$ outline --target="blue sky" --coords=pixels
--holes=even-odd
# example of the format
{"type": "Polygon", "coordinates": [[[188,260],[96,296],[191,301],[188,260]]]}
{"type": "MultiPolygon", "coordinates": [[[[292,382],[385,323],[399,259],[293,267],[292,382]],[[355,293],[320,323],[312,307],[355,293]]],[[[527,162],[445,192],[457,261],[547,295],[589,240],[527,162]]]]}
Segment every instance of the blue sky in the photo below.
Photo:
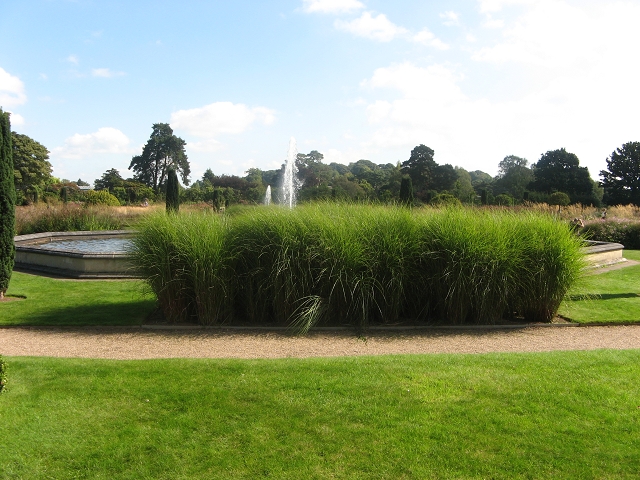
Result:
{"type": "Polygon", "coordinates": [[[496,174],[499,162],[507,155],[518,155],[534,162],[546,151],[564,147],[577,155],[595,179],[605,167],[607,155],[627,141],[640,141],[640,111],[638,47],[640,43],[640,1],[506,0],[396,1],[354,0],[195,1],[5,0],[0,2],[0,28],[4,42],[0,54],[0,106],[12,112],[12,128],[37,140],[49,148],[56,177],[93,181],[110,168],[118,168],[126,178],[131,157],[141,152],[154,123],[169,122],[175,133],[185,139],[194,181],[209,167],[217,174],[242,174],[249,168],[274,169],[284,163],[290,136],[296,137],[299,152],[322,151],[326,162],[349,163],[363,158],[382,164],[407,160],[414,146],[424,144],[435,150],[435,161],[496,174]]]}

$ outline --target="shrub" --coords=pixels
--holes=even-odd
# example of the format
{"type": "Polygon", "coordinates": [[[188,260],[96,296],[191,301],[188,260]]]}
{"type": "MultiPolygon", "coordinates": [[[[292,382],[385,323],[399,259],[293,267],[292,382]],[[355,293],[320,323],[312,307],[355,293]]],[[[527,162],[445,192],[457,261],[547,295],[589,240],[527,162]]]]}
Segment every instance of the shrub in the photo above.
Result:
{"type": "Polygon", "coordinates": [[[84,192],[84,200],[87,205],[93,205],[116,206],[121,206],[118,198],[113,195],[107,190],[91,190],[84,192]]]}
{"type": "Polygon", "coordinates": [[[429,204],[436,206],[462,206],[462,204],[458,198],[453,195],[445,193],[441,193],[436,195],[430,200],[429,204]]]}
{"type": "Polygon", "coordinates": [[[6,363],[0,354],[0,394],[5,389],[7,381],[6,367],[6,363]]]}
{"type": "Polygon", "coordinates": [[[564,206],[569,205],[570,201],[570,196],[563,192],[553,192],[549,197],[549,204],[551,205],[564,206]]]}
{"type": "Polygon", "coordinates": [[[501,206],[513,206],[514,202],[514,198],[507,194],[502,193],[496,196],[494,200],[494,204],[501,206]]]}
{"type": "Polygon", "coordinates": [[[640,222],[631,220],[617,219],[611,219],[604,221],[596,221],[588,222],[580,233],[586,238],[597,241],[614,242],[622,244],[627,249],[640,249],[640,222]]]}
{"type": "Polygon", "coordinates": [[[290,324],[302,332],[318,324],[349,324],[363,330],[370,323],[395,323],[405,318],[452,323],[494,323],[505,316],[520,315],[530,321],[550,321],[566,291],[578,277],[582,267],[581,240],[572,234],[567,224],[549,216],[526,212],[518,214],[501,210],[449,209],[413,211],[405,209],[337,204],[318,204],[289,210],[277,208],[255,208],[236,213],[230,217],[207,214],[168,216],[155,215],[142,221],[134,241],[133,258],[167,316],[174,321],[196,320],[202,323],[219,323],[231,318],[252,323],[290,324]]]}

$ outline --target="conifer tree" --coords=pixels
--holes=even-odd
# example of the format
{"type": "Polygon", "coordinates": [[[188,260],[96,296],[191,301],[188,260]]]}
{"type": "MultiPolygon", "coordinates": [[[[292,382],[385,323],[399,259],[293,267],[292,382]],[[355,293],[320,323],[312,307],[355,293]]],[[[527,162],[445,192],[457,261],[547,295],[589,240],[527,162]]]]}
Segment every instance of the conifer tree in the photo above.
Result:
{"type": "Polygon", "coordinates": [[[412,180],[407,174],[401,180],[400,190],[399,194],[401,203],[408,206],[412,204],[414,200],[412,180]]]}
{"type": "Polygon", "coordinates": [[[14,180],[14,172],[12,154],[12,144],[9,113],[5,112],[0,108],[0,299],[2,299],[8,287],[14,265],[15,257],[14,235],[15,231],[15,208],[16,194],[14,180]]]}
{"type": "Polygon", "coordinates": [[[166,211],[169,213],[177,213],[179,209],[179,187],[178,180],[176,172],[172,167],[168,171],[166,187],[166,211]]]}

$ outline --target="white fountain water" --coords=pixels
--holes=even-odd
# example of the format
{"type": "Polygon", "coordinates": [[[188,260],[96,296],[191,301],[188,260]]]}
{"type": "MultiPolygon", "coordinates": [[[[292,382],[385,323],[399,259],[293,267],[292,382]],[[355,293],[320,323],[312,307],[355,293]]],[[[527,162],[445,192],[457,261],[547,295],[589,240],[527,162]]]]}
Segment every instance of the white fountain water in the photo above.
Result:
{"type": "Polygon", "coordinates": [[[269,184],[266,189],[266,191],[263,204],[267,206],[271,204],[271,187],[269,184]]]}
{"type": "Polygon", "coordinates": [[[281,204],[293,208],[296,203],[296,194],[299,187],[299,181],[297,178],[297,168],[296,163],[297,153],[297,148],[295,138],[291,137],[289,144],[289,148],[286,162],[281,191],[281,204]]]}

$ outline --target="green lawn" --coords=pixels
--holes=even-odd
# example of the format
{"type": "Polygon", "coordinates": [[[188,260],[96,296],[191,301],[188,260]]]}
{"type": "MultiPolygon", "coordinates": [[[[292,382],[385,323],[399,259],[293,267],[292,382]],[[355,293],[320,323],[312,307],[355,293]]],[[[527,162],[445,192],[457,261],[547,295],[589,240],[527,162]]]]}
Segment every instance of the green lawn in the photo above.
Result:
{"type": "Polygon", "coordinates": [[[268,360],[179,360],[119,361],[8,357],[9,390],[0,396],[0,478],[184,479],[271,478],[285,479],[330,478],[506,478],[636,478],[640,469],[640,350],[565,352],[530,354],[438,355],[268,360]]]}
{"type": "Polygon", "coordinates": [[[143,282],[136,280],[85,280],[81,281],[52,278],[22,273],[13,271],[7,295],[27,297],[25,299],[0,304],[0,325],[139,325],[154,308],[155,300],[153,296],[143,293],[143,282]]]}
{"type": "MultiPolygon", "coordinates": [[[[583,324],[604,323],[640,323],[640,264],[603,273],[594,273],[583,278],[576,287],[567,295],[558,312],[561,316],[583,324]]],[[[624,250],[624,257],[630,260],[640,261],[640,251],[624,250]]]]}

